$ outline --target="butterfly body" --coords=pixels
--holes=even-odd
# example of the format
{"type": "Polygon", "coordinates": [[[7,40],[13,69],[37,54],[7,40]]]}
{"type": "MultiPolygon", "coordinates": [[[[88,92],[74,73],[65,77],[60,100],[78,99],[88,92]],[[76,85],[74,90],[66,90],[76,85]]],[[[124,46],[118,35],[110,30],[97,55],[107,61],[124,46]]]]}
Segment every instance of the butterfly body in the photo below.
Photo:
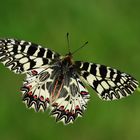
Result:
{"type": "Polygon", "coordinates": [[[26,77],[24,81],[21,89],[23,102],[27,105],[28,108],[34,108],[37,112],[41,110],[45,111],[50,108],[50,114],[56,118],[56,121],[61,121],[65,124],[68,124],[74,121],[78,116],[82,116],[87,107],[90,96],[83,82],[85,82],[95,90],[100,98],[104,100],[111,100],[120,99],[128,96],[132,94],[138,86],[138,81],[128,74],[112,68],[102,65],[98,64],[79,61],[74,61],[72,57],[72,53],[69,53],[64,56],[62,56],[55,52],[47,48],[44,48],[39,45],[29,42],[21,40],[11,39],[0,39],[0,61],[7,67],[12,71],[18,74],[26,74],[26,77]]]}

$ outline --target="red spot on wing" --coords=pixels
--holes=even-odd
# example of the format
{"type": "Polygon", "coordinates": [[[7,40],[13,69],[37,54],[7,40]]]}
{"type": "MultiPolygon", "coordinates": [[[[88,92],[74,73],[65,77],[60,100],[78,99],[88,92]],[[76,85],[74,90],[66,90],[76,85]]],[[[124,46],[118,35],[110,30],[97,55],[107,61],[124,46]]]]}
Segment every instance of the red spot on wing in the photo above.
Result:
{"type": "Polygon", "coordinates": [[[60,110],[64,110],[64,106],[60,106],[59,108],[60,110]]]}
{"type": "Polygon", "coordinates": [[[33,70],[31,71],[32,75],[37,75],[39,73],[35,70],[33,70]]]}
{"type": "Polygon", "coordinates": [[[77,105],[75,109],[77,110],[81,108],[77,105]]]}
{"type": "Polygon", "coordinates": [[[68,108],[65,112],[66,112],[67,115],[69,112],[68,108]]]}
{"type": "Polygon", "coordinates": [[[42,96],[40,96],[40,100],[43,101],[44,99],[44,97],[42,96]]]}
{"type": "Polygon", "coordinates": [[[89,92],[81,91],[80,94],[85,95],[89,94],[87,93],[89,92]]]}
{"type": "Polygon", "coordinates": [[[29,89],[33,88],[32,87],[32,85],[25,86],[29,89]]]}
{"type": "Polygon", "coordinates": [[[44,99],[49,103],[50,102],[49,98],[44,99]]]}
{"type": "Polygon", "coordinates": [[[32,96],[30,95],[32,95],[32,91],[31,91],[27,93],[29,94],[28,95],[32,96]]]}
{"type": "Polygon", "coordinates": [[[32,96],[35,98],[33,99],[37,99],[37,95],[32,96]]]}

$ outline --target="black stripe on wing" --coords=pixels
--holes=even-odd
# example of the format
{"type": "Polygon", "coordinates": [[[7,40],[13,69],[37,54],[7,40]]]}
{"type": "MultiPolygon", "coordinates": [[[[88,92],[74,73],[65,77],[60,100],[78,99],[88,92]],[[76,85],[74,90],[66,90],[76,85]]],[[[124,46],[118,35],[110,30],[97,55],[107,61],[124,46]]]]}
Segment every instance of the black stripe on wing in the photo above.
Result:
{"type": "Polygon", "coordinates": [[[45,65],[49,64],[53,61],[59,57],[59,54],[54,52],[47,48],[44,48],[39,45],[29,42],[23,40],[9,39],[0,39],[0,62],[1,62],[11,70],[15,72],[16,73],[20,73],[25,72],[33,68],[36,68],[45,65]]]}
{"type": "Polygon", "coordinates": [[[85,62],[76,61],[76,66],[79,72],[79,73],[86,81],[98,94],[101,99],[108,100],[120,99],[123,97],[125,97],[131,95],[135,90],[138,86],[138,81],[128,74],[125,73],[115,69],[98,64],[85,62]]]}

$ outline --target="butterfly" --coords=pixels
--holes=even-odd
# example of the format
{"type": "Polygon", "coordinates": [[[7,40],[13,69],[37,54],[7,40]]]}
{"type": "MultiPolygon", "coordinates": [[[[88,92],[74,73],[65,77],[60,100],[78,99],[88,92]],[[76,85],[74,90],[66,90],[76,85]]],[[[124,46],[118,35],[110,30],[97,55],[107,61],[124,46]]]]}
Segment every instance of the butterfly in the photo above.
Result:
{"type": "Polygon", "coordinates": [[[62,121],[65,125],[73,122],[80,116],[82,116],[87,107],[87,104],[90,98],[88,91],[85,86],[86,84],[93,88],[96,92],[99,97],[103,100],[107,100],[107,101],[119,99],[126,97],[132,94],[138,86],[138,81],[128,74],[107,66],[94,63],[85,62],[79,61],[74,61],[72,57],[73,53],[70,52],[64,56],[61,55],[49,49],[33,43],[22,40],[12,39],[0,39],[0,61],[9,69],[17,74],[26,74],[26,77],[24,81],[21,89],[22,95],[22,99],[28,108],[34,108],[35,111],[45,111],[50,108],[50,114],[55,117],[56,122],[62,121]]]}

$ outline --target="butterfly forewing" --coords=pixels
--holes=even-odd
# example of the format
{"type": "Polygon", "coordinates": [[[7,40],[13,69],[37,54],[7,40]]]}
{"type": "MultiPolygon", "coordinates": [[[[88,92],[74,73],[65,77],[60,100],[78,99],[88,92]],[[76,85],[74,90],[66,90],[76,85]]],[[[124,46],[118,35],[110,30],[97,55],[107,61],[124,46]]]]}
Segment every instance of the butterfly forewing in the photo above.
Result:
{"type": "Polygon", "coordinates": [[[111,100],[120,99],[123,97],[125,97],[131,95],[138,86],[138,81],[131,76],[123,72],[120,72],[120,71],[106,66],[93,63],[84,62],[78,61],[76,61],[76,67],[79,69],[81,77],[96,91],[101,99],[106,100],[111,100]]]}
{"type": "Polygon", "coordinates": [[[7,67],[11,70],[15,72],[16,73],[23,73],[27,71],[32,69],[41,67],[42,66],[51,64],[53,61],[59,57],[59,54],[56,53],[46,48],[44,48],[39,45],[29,42],[24,41],[24,40],[6,39],[0,39],[0,61],[7,67]]]}

